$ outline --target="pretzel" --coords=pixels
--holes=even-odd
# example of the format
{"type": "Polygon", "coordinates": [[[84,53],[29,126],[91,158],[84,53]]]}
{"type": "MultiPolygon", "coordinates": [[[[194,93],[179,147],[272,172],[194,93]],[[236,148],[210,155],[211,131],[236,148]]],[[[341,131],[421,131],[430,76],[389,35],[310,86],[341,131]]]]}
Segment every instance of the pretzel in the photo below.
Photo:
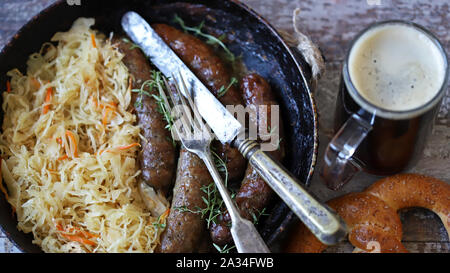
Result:
{"type": "MultiPolygon", "coordinates": [[[[443,223],[450,239],[450,184],[434,178],[416,174],[399,174],[379,180],[361,193],[352,193],[330,200],[327,204],[337,212],[347,223],[349,230],[348,238],[350,243],[355,246],[358,252],[371,252],[375,250],[385,253],[400,252],[408,252],[401,242],[402,236],[402,226],[397,211],[404,208],[415,207],[422,207],[430,210],[437,214],[443,223]]],[[[319,241],[314,236],[302,223],[292,228],[284,249],[285,252],[306,253],[316,253],[324,251],[327,247],[319,241]]]]}

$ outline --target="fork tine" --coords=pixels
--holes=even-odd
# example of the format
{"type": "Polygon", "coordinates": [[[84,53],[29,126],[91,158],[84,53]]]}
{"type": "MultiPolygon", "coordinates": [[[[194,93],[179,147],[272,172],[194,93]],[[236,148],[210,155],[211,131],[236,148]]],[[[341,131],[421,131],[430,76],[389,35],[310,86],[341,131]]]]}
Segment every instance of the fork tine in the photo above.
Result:
{"type": "Polygon", "coordinates": [[[181,83],[184,90],[183,90],[186,95],[186,98],[191,109],[192,109],[194,116],[194,121],[196,124],[198,128],[200,128],[200,124],[202,124],[202,120],[198,113],[194,103],[192,102],[191,95],[186,85],[185,79],[184,78],[181,73],[182,72],[179,72],[181,83]]]}
{"type": "MultiPolygon", "coordinates": [[[[172,109],[166,95],[164,91],[164,89],[160,84],[158,80],[157,82],[158,88],[160,95],[163,99],[163,101],[166,107],[170,114],[171,111],[172,113],[172,109]]],[[[165,78],[166,77],[162,77],[164,84],[167,90],[168,86],[169,87],[165,78]]]]}
{"type": "Polygon", "coordinates": [[[180,73],[180,79],[181,83],[180,85],[176,84],[179,88],[178,90],[177,88],[178,94],[183,105],[189,109],[189,113],[193,115],[189,115],[190,121],[191,122],[193,127],[197,129],[201,129],[200,128],[196,114],[194,110],[195,110],[192,106],[191,102],[189,101],[186,103],[187,98],[189,98],[189,91],[187,88],[183,78],[180,73]]]}
{"type": "Polygon", "coordinates": [[[181,73],[179,70],[179,72],[181,81],[183,85],[187,100],[194,114],[194,119],[196,123],[198,128],[200,129],[203,134],[207,133],[208,135],[209,136],[208,126],[204,123],[202,118],[198,111],[197,107],[196,106],[191,97],[191,92],[188,92],[185,79],[181,73]]]}
{"type": "MultiPolygon", "coordinates": [[[[174,80],[174,82],[175,88],[179,97],[178,99],[179,105],[181,104],[184,115],[182,115],[179,118],[183,124],[183,130],[186,135],[188,138],[187,134],[191,134],[190,138],[192,138],[192,134],[191,130],[193,129],[195,134],[197,131],[193,122],[190,108],[188,106],[185,101],[181,92],[180,87],[176,80],[174,80]]],[[[174,74],[172,77],[175,79],[174,74]]]]}
{"type": "MultiPolygon", "coordinates": [[[[163,88],[160,88],[159,83],[158,86],[160,89],[160,93],[163,98],[164,103],[166,106],[170,114],[174,113],[173,112],[173,108],[170,105],[170,103],[165,92],[163,88]]],[[[171,99],[174,108],[176,105],[176,101],[172,94],[171,89],[171,87],[167,81],[166,77],[162,77],[164,84],[165,87],[171,99]]],[[[181,140],[181,133],[175,123],[173,123],[171,129],[172,138],[176,140],[181,140]],[[174,136],[176,135],[177,137],[174,136]]],[[[175,120],[172,121],[175,122],[175,120]]]]}

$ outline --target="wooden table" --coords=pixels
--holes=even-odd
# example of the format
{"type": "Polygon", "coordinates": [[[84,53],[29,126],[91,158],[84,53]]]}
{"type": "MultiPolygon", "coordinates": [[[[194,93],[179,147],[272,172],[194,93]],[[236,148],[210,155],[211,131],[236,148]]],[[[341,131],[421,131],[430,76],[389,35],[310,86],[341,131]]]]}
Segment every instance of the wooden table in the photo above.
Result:
{"type": "MultiPolygon", "coordinates": [[[[301,10],[300,29],[319,45],[326,59],[326,74],[322,77],[315,95],[319,113],[320,127],[320,148],[317,170],[321,167],[323,152],[332,135],[332,112],[338,88],[341,64],[350,40],[367,25],[377,21],[389,19],[400,19],[413,21],[424,26],[437,35],[448,52],[450,52],[450,35],[448,31],[450,27],[450,6],[447,0],[437,0],[433,1],[423,0],[370,0],[364,1],[334,0],[242,0],[259,13],[278,29],[293,32],[292,11],[299,6],[301,10]]],[[[411,252],[450,252],[450,244],[448,236],[439,218],[432,213],[423,209],[410,209],[401,213],[404,231],[403,242],[411,252]]],[[[450,182],[450,92],[448,89],[432,133],[420,162],[410,171],[428,175],[450,182]]],[[[0,0],[0,48],[30,18],[56,0],[0,0]]],[[[336,192],[327,189],[316,171],[313,178],[311,190],[324,201],[348,192],[361,191],[379,178],[363,174],[357,175],[343,190],[336,192]]],[[[0,252],[19,252],[4,235],[0,233],[0,252]]],[[[351,252],[353,248],[349,243],[343,243],[327,250],[331,252],[351,252]]]]}

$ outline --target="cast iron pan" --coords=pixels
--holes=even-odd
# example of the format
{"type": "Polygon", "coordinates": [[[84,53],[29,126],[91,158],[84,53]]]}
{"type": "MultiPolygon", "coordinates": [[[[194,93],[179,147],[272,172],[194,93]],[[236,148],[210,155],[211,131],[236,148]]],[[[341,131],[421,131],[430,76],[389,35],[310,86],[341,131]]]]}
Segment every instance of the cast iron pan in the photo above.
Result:
{"type": "MultiPolygon", "coordinates": [[[[31,54],[38,51],[43,43],[49,41],[55,32],[67,31],[75,20],[80,17],[94,17],[96,21],[95,28],[107,34],[121,32],[120,21],[122,16],[126,11],[133,10],[139,13],[151,23],[161,22],[170,24],[175,26],[172,20],[176,13],[189,25],[197,25],[205,20],[205,31],[214,34],[226,34],[227,45],[236,56],[240,55],[248,70],[259,73],[268,80],[279,100],[286,129],[286,145],[288,153],[284,165],[307,185],[313,172],[317,153],[317,118],[315,106],[309,86],[310,70],[301,55],[290,50],[277,32],[263,19],[243,4],[237,1],[191,1],[187,0],[169,1],[120,0],[100,1],[82,1],[81,6],[69,6],[66,1],[59,1],[40,13],[19,31],[0,53],[0,86],[5,86],[7,78],[6,74],[10,69],[18,67],[21,71],[25,71],[27,58],[31,54]]],[[[269,246],[275,244],[287,226],[296,216],[278,199],[269,209],[270,215],[260,224],[259,229],[269,246]]],[[[17,221],[3,195],[0,195],[0,225],[6,235],[24,252],[42,252],[40,248],[32,243],[32,236],[16,229],[17,221]]]]}

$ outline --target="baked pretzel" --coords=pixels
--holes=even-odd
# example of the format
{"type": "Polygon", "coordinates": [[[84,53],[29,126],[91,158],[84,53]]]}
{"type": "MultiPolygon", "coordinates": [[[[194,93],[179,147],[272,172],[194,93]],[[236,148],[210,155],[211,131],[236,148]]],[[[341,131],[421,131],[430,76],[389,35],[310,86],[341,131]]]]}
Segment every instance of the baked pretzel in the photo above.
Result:
{"type": "MultiPolygon", "coordinates": [[[[347,223],[349,230],[348,238],[350,243],[362,252],[372,252],[375,246],[380,252],[390,253],[395,252],[408,252],[401,242],[402,236],[402,226],[397,211],[404,208],[415,207],[421,207],[431,210],[440,217],[450,238],[450,185],[438,179],[416,174],[399,174],[379,180],[361,193],[352,193],[330,200],[327,204],[337,212],[347,223]]],[[[318,240],[302,223],[292,228],[284,249],[285,252],[306,253],[316,253],[324,251],[327,247],[318,240]]]]}

